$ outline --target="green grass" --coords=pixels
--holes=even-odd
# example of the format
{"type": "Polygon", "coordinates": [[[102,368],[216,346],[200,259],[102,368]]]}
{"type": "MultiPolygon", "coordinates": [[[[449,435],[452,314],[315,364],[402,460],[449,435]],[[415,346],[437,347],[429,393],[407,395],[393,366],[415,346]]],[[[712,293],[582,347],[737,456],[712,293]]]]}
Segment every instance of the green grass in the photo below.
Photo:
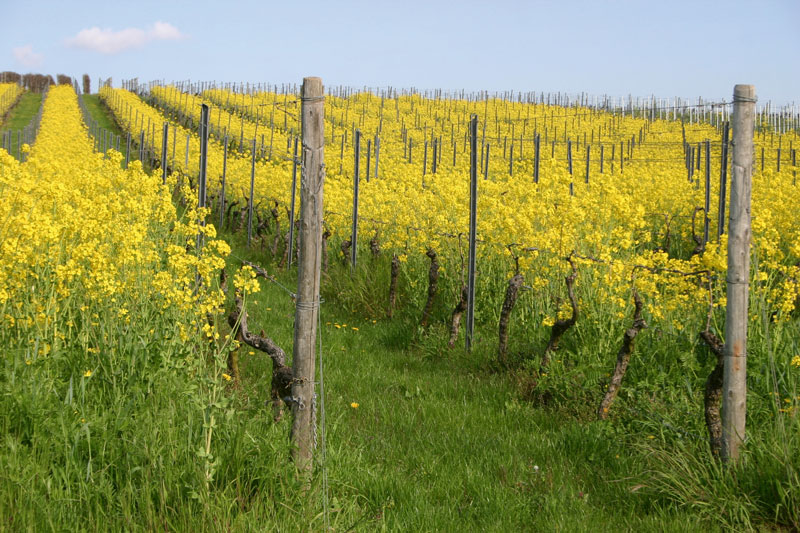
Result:
{"type": "Polygon", "coordinates": [[[111,117],[100,98],[98,94],[86,94],[81,97],[92,119],[98,123],[100,127],[109,131],[116,136],[120,136],[120,152],[125,156],[127,147],[126,136],[116,123],[111,117]]]}
{"type": "Polygon", "coordinates": [[[16,105],[9,111],[4,122],[0,126],[0,131],[10,131],[14,132],[11,139],[10,154],[17,156],[18,148],[18,138],[16,132],[23,129],[35,116],[39,110],[42,99],[42,94],[26,91],[20,97],[16,105]]]}
{"type": "MultiPolygon", "coordinates": [[[[784,422],[764,403],[751,399],[751,438],[754,445],[739,467],[721,470],[709,456],[702,418],[702,370],[690,380],[679,375],[694,366],[680,350],[692,347],[644,335],[610,421],[597,422],[594,413],[602,391],[581,381],[587,374],[558,361],[551,370],[565,374],[560,380],[539,384],[553,393],[550,406],[528,400],[525,369],[497,372],[492,364],[496,343],[491,323],[479,328],[473,354],[447,347],[446,313],[440,312],[435,324],[425,332],[417,328],[421,306],[406,294],[395,321],[383,319],[381,310],[388,269],[387,257],[364,266],[353,279],[334,257],[323,287],[322,333],[329,428],[328,465],[332,493],[350,526],[352,512],[360,513],[358,525],[365,530],[418,531],[491,531],[544,530],[595,531],[599,525],[637,531],[671,531],[769,528],[772,519],[797,520],[793,510],[770,508],[782,499],[791,507],[796,500],[782,493],[797,485],[797,459],[779,452],[792,450],[800,435],[796,424],[789,423],[790,443],[770,436],[784,422]]],[[[292,310],[285,292],[269,283],[250,306],[251,328],[262,328],[290,347],[292,310]]],[[[565,342],[560,356],[586,360],[593,351],[605,352],[605,368],[610,372],[622,330],[605,335],[610,340],[597,344],[598,334],[581,325],[565,342]]],[[[242,357],[246,393],[252,394],[269,379],[269,370],[259,356],[242,357]]],[[[520,343],[520,323],[516,323],[517,351],[536,352],[546,339],[520,343]]],[[[237,246],[234,254],[268,265],[269,257],[237,246]]],[[[280,282],[291,288],[295,278],[284,272],[280,282]]]]}
{"type": "MultiPolygon", "coordinates": [[[[708,457],[702,426],[702,408],[695,394],[686,394],[676,365],[659,381],[661,358],[651,352],[656,343],[641,342],[611,420],[597,423],[593,415],[600,392],[561,384],[549,405],[539,405],[526,395],[524,366],[498,372],[491,363],[496,347],[492,323],[480,324],[473,353],[446,347],[447,332],[441,312],[427,331],[418,330],[419,308],[404,290],[395,320],[382,319],[381,305],[358,306],[341,291],[347,269],[333,257],[329,277],[324,277],[321,329],[327,429],[326,463],[318,462],[310,488],[304,492],[289,461],[290,416],[275,424],[269,405],[271,364],[264,354],[241,348],[242,386],[209,398],[209,383],[197,377],[208,364],[194,352],[199,343],[160,342],[159,338],[175,336],[173,325],[150,310],[146,295],[131,295],[130,310],[139,310],[131,327],[120,327],[115,318],[98,315],[97,334],[112,339],[90,379],[83,375],[99,358],[68,346],[47,357],[38,357],[36,346],[6,352],[0,378],[0,529],[31,531],[146,531],[161,529],[176,531],[324,530],[322,468],[329,479],[329,520],[333,531],[595,531],[599,530],[676,531],[769,529],[796,516],[798,422],[769,415],[770,400],[751,398],[750,447],[740,467],[723,469],[708,457]],[[205,491],[202,448],[208,412],[218,413],[211,442],[216,474],[205,491]]],[[[250,329],[262,330],[291,354],[294,302],[283,287],[262,281],[262,290],[247,302],[250,329]]],[[[293,270],[280,270],[260,247],[244,248],[242,232],[224,237],[233,243],[230,272],[245,258],[265,266],[291,292],[297,283],[293,270]]],[[[352,283],[380,295],[389,259],[381,257],[352,283]]],[[[593,332],[578,329],[564,344],[560,357],[587,358],[594,348],[586,339],[593,332]]],[[[760,364],[753,364],[753,389],[763,388],[760,364]]],[[[616,337],[603,348],[610,369],[616,337]]],[[[773,333],[764,350],[785,342],[773,333]]],[[[681,356],[674,347],[666,350],[664,361],[681,356]]],[[[576,372],[564,365],[565,381],[576,372]]],[[[541,338],[526,347],[535,352],[541,338]]]]}
{"type": "Polygon", "coordinates": [[[10,110],[6,119],[2,124],[2,130],[19,130],[25,127],[36,114],[40,107],[43,94],[26,91],[20,97],[16,105],[10,110]]]}
{"type": "Polygon", "coordinates": [[[100,98],[98,94],[88,94],[81,96],[91,116],[101,127],[112,132],[116,135],[123,135],[123,131],[118,126],[111,118],[100,98]]]}
{"type": "MultiPolygon", "coordinates": [[[[800,422],[796,413],[782,413],[783,399],[797,396],[800,373],[784,359],[798,352],[799,321],[773,324],[769,315],[750,323],[748,441],[741,463],[725,468],[709,457],[702,412],[702,387],[712,363],[693,333],[645,330],[638,338],[631,366],[608,421],[598,423],[594,414],[626,324],[590,307],[564,339],[546,377],[531,372],[549,334],[536,318],[542,298],[524,292],[511,319],[511,368],[496,365],[496,314],[503,289],[502,266],[483,263],[476,340],[472,353],[465,353],[462,339],[453,349],[447,348],[447,318],[456,298],[456,273],[443,274],[430,328],[419,329],[427,262],[414,256],[403,266],[395,318],[384,318],[389,257],[369,258],[366,251],[355,275],[337,257],[338,243],[330,243],[330,272],[323,276],[321,330],[327,430],[325,463],[320,447],[310,488],[298,483],[289,459],[290,416],[273,423],[270,401],[271,361],[246,347],[240,348],[241,386],[224,388],[205,376],[221,372],[196,339],[183,342],[176,338],[174,318],[163,316],[145,294],[130,295],[131,326],[97,311],[86,334],[106,348],[99,356],[66,344],[44,358],[40,342],[4,332],[0,374],[0,531],[321,531],[326,523],[322,472],[327,472],[329,505],[327,515],[332,531],[671,531],[790,530],[800,525],[800,422]],[[217,415],[210,447],[215,473],[207,488],[204,482],[209,463],[203,452],[211,413],[217,415]]],[[[295,306],[286,289],[261,279],[261,290],[247,301],[250,330],[263,330],[291,355],[295,306]]],[[[227,267],[231,277],[244,258],[264,266],[290,293],[296,290],[296,271],[280,268],[258,240],[247,249],[243,232],[222,235],[234,248],[227,267]]],[[[214,318],[225,332],[226,314],[214,318]]]]}

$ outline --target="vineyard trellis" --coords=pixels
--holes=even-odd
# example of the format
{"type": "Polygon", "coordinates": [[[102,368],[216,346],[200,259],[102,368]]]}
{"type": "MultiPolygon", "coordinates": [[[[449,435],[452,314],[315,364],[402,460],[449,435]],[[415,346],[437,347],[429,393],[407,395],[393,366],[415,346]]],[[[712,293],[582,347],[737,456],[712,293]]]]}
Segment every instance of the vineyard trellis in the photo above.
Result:
{"type": "MultiPolygon", "coordinates": [[[[466,127],[467,122],[457,118],[438,124],[446,115],[453,118],[472,104],[488,109],[490,98],[468,99],[462,104],[440,100],[428,101],[416,97],[414,91],[395,99],[396,116],[383,114],[385,98],[397,95],[391,90],[381,95],[380,106],[370,93],[355,93],[334,89],[328,106],[332,111],[326,114],[325,142],[341,148],[339,172],[328,171],[328,178],[334,180],[334,197],[340,197],[338,185],[342,179],[350,179],[353,194],[341,198],[350,202],[353,208],[349,214],[340,200],[324,211],[328,222],[349,220],[351,226],[350,239],[341,241],[351,270],[355,276],[359,250],[365,247],[357,239],[358,225],[363,222],[375,227],[384,227],[383,240],[392,254],[388,312],[390,316],[396,304],[398,272],[405,256],[413,250],[411,233],[421,235],[421,241],[457,238],[463,231],[433,227],[426,222],[404,224],[392,217],[380,218],[368,196],[396,178],[396,170],[383,168],[380,179],[364,180],[365,191],[356,192],[361,181],[358,172],[363,154],[359,145],[366,116],[374,121],[374,137],[368,134],[367,168],[371,169],[370,159],[375,149],[376,169],[373,177],[378,178],[378,148],[381,144],[391,166],[393,149],[406,169],[420,169],[410,175],[428,199],[442,193],[438,182],[464,170],[462,157],[467,156],[490,190],[500,185],[510,186],[526,175],[539,188],[560,187],[561,178],[553,179],[553,168],[560,168],[564,178],[564,193],[589,206],[593,196],[604,197],[609,177],[623,178],[655,165],[681,166],[688,193],[699,192],[700,204],[683,203],[685,211],[653,213],[664,220],[663,226],[653,223],[648,231],[663,235],[664,243],[658,246],[654,255],[643,254],[638,262],[586,251],[571,250],[546,239],[542,243],[510,244],[487,234],[475,241],[475,247],[489,245],[513,255],[518,268],[529,269],[533,260],[553,267],[567,255],[597,270],[619,277],[618,269],[635,269],[645,273],[644,286],[671,282],[669,276],[680,279],[690,273],[713,277],[714,268],[686,268],[690,263],[674,262],[670,250],[680,239],[671,238],[674,233],[691,236],[695,246],[690,255],[711,263],[723,252],[726,241],[724,237],[728,159],[725,154],[730,143],[727,137],[730,104],[725,102],[699,103],[695,105],[650,106],[640,111],[630,106],[610,106],[611,114],[599,107],[582,111],[577,105],[560,112],[551,111],[535,119],[513,118],[513,107],[501,121],[497,110],[510,105],[508,100],[494,101],[495,116],[484,121],[482,131],[464,132],[464,139],[469,141],[472,149],[459,151],[455,132],[466,127]],[[674,141],[665,140],[664,136],[675,134],[667,130],[659,117],[666,114],[681,122],[679,131],[682,140],[674,141]],[[576,147],[582,148],[585,161],[582,177],[569,165],[576,147]],[[572,123],[596,121],[589,130],[572,136],[567,134],[570,118],[572,123]],[[431,159],[423,150],[422,158],[412,159],[412,148],[427,143],[434,147],[431,159]],[[439,166],[446,145],[452,147],[453,167],[439,166]],[[702,237],[695,234],[695,219],[699,210],[703,212],[702,237]],[[435,127],[420,120],[420,107],[432,114],[435,127]],[[551,147],[549,160],[539,149],[542,135],[551,147]],[[718,186],[711,180],[712,163],[719,166],[720,178],[718,186]],[[358,214],[359,195],[366,198],[368,213],[358,214]],[[352,147],[354,155],[351,166],[344,161],[345,147],[352,147]],[[714,195],[718,200],[717,217],[711,217],[711,200],[714,195]],[[493,142],[505,147],[490,159],[490,148],[493,142]],[[613,133],[627,121],[634,121],[632,128],[613,133]],[[555,119],[565,119],[564,129],[555,130],[555,119]],[[691,220],[691,233],[684,224],[676,226],[680,219],[691,220]],[[451,134],[452,144],[439,141],[446,132],[451,134]],[[405,244],[393,237],[393,233],[405,233],[405,244]],[[486,136],[486,128],[490,122],[496,133],[486,136]],[[705,171],[701,177],[694,174],[705,162],[705,171]],[[663,156],[676,147],[681,155],[663,156]],[[712,221],[716,227],[716,239],[711,240],[712,221]],[[498,130],[501,126],[510,130],[505,136],[498,130]],[[667,254],[663,259],[658,254],[662,248],[667,254]],[[524,254],[519,256],[512,254],[515,248],[524,254]],[[719,141],[712,141],[710,137],[719,135],[719,141]],[[520,134],[513,131],[521,123],[520,134]],[[534,150],[523,150],[527,143],[534,150]],[[435,112],[434,103],[443,109],[435,112]],[[525,135],[527,126],[533,130],[525,135]],[[336,94],[345,95],[338,101],[336,94]],[[612,155],[607,158],[607,147],[612,155]],[[352,112],[353,123],[348,122],[352,112]]],[[[213,136],[223,141],[221,150],[222,182],[226,184],[234,173],[226,172],[229,147],[241,147],[232,154],[235,160],[240,159],[239,150],[243,147],[244,131],[252,132],[249,151],[251,183],[257,186],[264,178],[254,179],[272,166],[288,177],[287,162],[296,165],[297,158],[291,151],[292,139],[296,139],[290,120],[296,120],[289,109],[297,99],[289,100],[292,88],[285,85],[280,93],[263,98],[252,87],[234,92],[217,89],[212,83],[199,86],[177,85],[163,89],[164,83],[152,83],[144,90],[141,85],[130,87],[164,112],[167,120],[193,121],[194,106],[188,103],[206,99],[217,106],[217,128],[210,127],[213,136]],[[285,139],[286,153],[273,152],[273,139],[267,144],[263,137],[259,148],[256,136],[259,127],[270,130],[272,137],[279,136],[278,147],[285,139]],[[224,113],[229,113],[228,124],[237,116],[238,132],[221,126],[224,113]],[[283,111],[283,125],[273,119],[275,108],[283,111]],[[266,104],[273,112],[262,115],[261,110],[266,104]],[[227,136],[233,132],[234,142],[227,136]]],[[[256,187],[241,196],[233,189],[237,198],[228,200],[224,191],[217,199],[221,227],[230,216],[232,206],[243,201],[256,212],[247,219],[256,218],[258,239],[263,241],[264,222],[258,214],[260,202],[254,204],[256,197],[289,206],[297,186],[276,186],[276,181],[262,192],[256,187]]],[[[111,108],[123,118],[135,109],[134,124],[145,124],[144,115],[152,113],[123,94],[109,91],[105,96],[111,108]]],[[[762,152],[762,166],[766,149],[773,140],[772,124],[784,126],[791,120],[773,122],[769,113],[754,113],[760,120],[752,128],[762,152]]],[[[287,207],[288,229],[286,252],[291,262],[294,222],[293,211],[287,207]]],[[[648,288],[642,295],[646,313],[661,313],[651,294],[654,289],[648,288]]],[[[470,324],[475,317],[469,305],[474,296],[466,299],[467,322],[465,344],[470,347],[473,333],[470,324]]],[[[191,175],[193,170],[188,166],[191,140],[187,132],[186,167],[172,170],[191,175]]],[[[444,258],[440,244],[432,248],[427,245],[423,248],[433,252],[438,263],[444,258]]],[[[273,214],[276,234],[273,250],[277,250],[279,226],[277,214],[273,214]]],[[[542,283],[543,275],[531,275],[530,288],[542,283]]],[[[631,236],[644,235],[645,225],[632,227],[631,236]]],[[[775,154],[779,157],[784,135],[779,135],[775,154]]],[[[370,248],[380,250],[376,240],[379,232],[375,229],[376,236],[370,241],[370,248]]],[[[503,313],[506,321],[513,307],[513,301],[503,313]]],[[[461,307],[460,301],[453,312],[453,325],[461,307]]],[[[436,290],[429,286],[429,298],[436,298],[436,290]]],[[[777,159],[774,171],[782,176],[777,159]]],[[[324,243],[329,242],[330,232],[325,231],[324,243]]],[[[323,262],[327,264],[327,250],[323,250],[323,262]]],[[[616,294],[623,295],[622,281],[616,294]]],[[[695,290],[686,284],[683,291],[695,290]]],[[[490,195],[491,205],[499,205],[490,195]]],[[[507,326],[501,334],[501,338],[508,333],[507,326]]],[[[334,222],[334,226],[343,227],[340,222],[334,222]]]]}

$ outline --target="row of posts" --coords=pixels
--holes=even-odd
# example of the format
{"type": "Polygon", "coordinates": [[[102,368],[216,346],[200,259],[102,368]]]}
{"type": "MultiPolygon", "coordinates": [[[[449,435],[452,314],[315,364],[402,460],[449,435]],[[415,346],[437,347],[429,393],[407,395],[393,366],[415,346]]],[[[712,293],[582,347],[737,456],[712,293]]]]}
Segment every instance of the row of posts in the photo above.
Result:
{"type": "MultiPolygon", "coordinates": [[[[324,98],[320,78],[305,78],[302,96],[303,174],[301,194],[298,283],[295,323],[294,356],[292,397],[294,457],[301,469],[310,470],[312,463],[312,417],[310,409],[314,392],[316,331],[319,311],[319,283],[321,259],[324,169],[324,98]]],[[[733,156],[728,248],[728,301],[727,305],[723,407],[723,457],[736,460],[744,435],[747,310],[749,276],[750,212],[750,197],[753,156],[753,127],[755,96],[753,86],[736,86],[734,93],[733,139],[733,156]]],[[[468,271],[468,295],[466,329],[466,346],[469,351],[473,343],[478,200],[478,117],[473,115],[469,123],[470,151],[470,213],[468,271]]],[[[200,207],[205,205],[205,172],[208,135],[208,107],[204,105],[201,121],[201,158],[198,190],[200,207]]],[[[357,261],[358,201],[360,131],[356,133],[356,142],[352,242],[352,265],[357,261]]],[[[248,213],[248,243],[251,237],[254,184],[254,171],[252,171],[248,213]]],[[[720,218],[724,217],[724,190],[726,179],[723,171],[720,218]]],[[[297,145],[295,141],[295,165],[292,182],[296,186],[297,145]]],[[[706,142],[706,168],[709,168],[710,144],[706,142]]],[[[705,209],[707,214],[710,200],[707,191],[705,209]]],[[[706,170],[706,187],[708,192],[710,175],[706,170]]],[[[202,246],[202,238],[198,235],[198,254],[202,246]]],[[[224,202],[223,189],[220,214],[222,218],[224,202]]],[[[162,163],[166,166],[166,150],[162,154],[162,163]]],[[[724,159],[729,142],[723,144],[724,159]]],[[[169,134],[165,124],[164,139],[169,134]]]]}
{"type": "MultiPolygon", "coordinates": [[[[731,189],[729,220],[726,331],[724,355],[723,413],[723,459],[736,461],[745,433],[746,388],[746,350],[749,279],[750,215],[751,182],[753,169],[753,145],[755,90],[751,85],[737,85],[734,90],[733,141],[730,141],[730,126],[726,123],[723,134],[718,226],[719,236],[724,232],[729,145],[733,146],[731,189]]],[[[467,350],[471,349],[474,330],[474,313],[477,203],[478,195],[478,120],[476,115],[472,115],[469,126],[470,148],[470,210],[467,314],[465,340],[467,350]]],[[[352,250],[351,265],[355,268],[357,256],[359,160],[360,132],[356,132],[355,144],[355,173],[351,244],[352,250]]],[[[705,141],[706,154],[704,243],[708,241],[710,197],[710,141],[705,141]]],[[[587,183],[589,154],[587,149],[587,183]]],[[[572,160],[569,156],[570,173],[572,170],[572,160]]]]}
{"type": "MultiPolygon", "coordinates": [[[[684,120],[690,123],[706,122],[714,125],[731,120],[730,102],[710,102],[702,98],[691,98],[679,97],[667,98],[623,96],[615,97],[607,95],[571,94],[561,92],[551,93],[531,91],[483,91],[471,92],[463,90],[447,91],[439,89],[421,91],[415,88],[400,89],[392,87],[354,87],[338,86],[330,88],[328,94],[338,98],[348,98],[360,92],[364,92],[383,98],[395,98],[406,96],[420,96],[426,99],[458,99],[471,102],[486,101],[492,99],[508,103],[520,103],[550,105],[568,108],[583,108],[597,112],[606,112],[622,116],[629,116],[650,119],[684,120]]],[[[146,84],[139,83],[137,79],[123,80],[123,87],[138,94],[145,94],[155,85],[164,86],[173,85],[178,87],[184,92],[199,94],[206,90],[221,88],[237,94],[254,94],[262,92],[270,92],[278,94],[297,94],[296,84],[285,83],[281,84],[237,82],[197,81],[185,80],[168,83],[164,80],[152,81],[146,84]]],[[[800,112],[795,104],[778,107],[769,102],[756,109],[756,126],[759,131],[768,129],[781,133],[787,133],[800,127],[800,112]]]]}

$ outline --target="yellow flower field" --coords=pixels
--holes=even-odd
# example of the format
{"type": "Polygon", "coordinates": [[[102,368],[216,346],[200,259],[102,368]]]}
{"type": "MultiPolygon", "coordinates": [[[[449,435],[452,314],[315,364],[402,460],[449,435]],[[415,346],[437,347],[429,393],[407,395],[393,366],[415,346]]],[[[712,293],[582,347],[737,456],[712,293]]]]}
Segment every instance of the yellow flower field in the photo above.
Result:
{"type": "MultiPolygon", "coordinates": [[[[463,248],[468,224],[469,163],[466,125],[472,112],[479,115],[479,202],[478,233],[481,261],[502,260],[507,275],[519,266],[530,288],[556,291],[569,267],[564,258],[571,254],[582,272],[576,283],[591,283],[593,300],[616,315],[625,316],[631,305],[631,287],[635,285],[655,321],[677,310],[691,323],[710,305],[725,305],[720,283],[713,284],[717,295],[709,302],[709,280],[724,279],[726,268],[726,237],[718,238],[718,198],[720,190],[721,132],[719,107],[711,121],[669,120],[670,110],[649,113],[611,112],[589,107],[568,107],[499,99],[428,99],[415,94],[387,98],[364,92],[342,97],[326,96],[326,224],[339,241],[349,238],[353,200],[354,134],[361,131],[359,230],[361,246],[376,235],[383,250],[405,257],[435,249],[445,270],[460,271],[459,234],[463,248]],[[709,241],[701,255],[691,253],[703,236],[705,141],[710,140],[710,180],[709,241]],[[534,135],[540,138],[539,183],[534,183],[534,135]],[[691,147],[693,159],[687,164],[687,147],[691,147]]],[[[126,90],[103,89],[106,101],[134,136],[146,124],[161,124],[171,116],[189,117],[196,125],[201,102],[211,105],[211,131],[228,135],[232,146],[256,137],[257,151],[255,202],[288,204],[291,176],[287,139],[298,128],[299,103],[294,95],[261,92],[245,94],[212,88],[198,96],[155,85],[149,92],[169,113],[161,113],[126,90]],[[274,136],[272,160],[261,149],[261,135],[274,136]]],[[[772,308],[788,314],[796,301],[800,234],[791,208],[800,198],[794,179],[795,168],[786,163],[776,172],[774,135],[756,134],[756,158],[753,185],[753,244],[761,285],[772,308]],[[762,146],[768,159],[763,173],[759,167],[762,146]]],[[[245,205],[249,187],[249,154],[231,149],[228,156],[228,197],[245,205]]],[[[191,176],[197,173],[198,139],[193,133],[190,143],[189,166],[185,168],[185,129],[178,128],[173,168],[191,176]]],[[[218,191],[223,152],[218,138],[211,145],[209,159],[210,190],[218,191]]],[[[570,312],[563,304],[550,307],[545,324],[570,312]]],[[[673,319],[670,325],[681,329],[689,324],[673,319]]],[[[160,135],[153,135],[152,143],[160,148],[160,135]]]]}
{"type": "Polygon", "coordinates": [[[0,83],[0,117],[4,116],[14,104],[17,98],[23,91],[22,87],[18,84],[14,83],[0,83]]]}
{"type": "MultiPolygon", "coordinates": [[[[98,311],[117,316],[123,324],[141,317],[129,306],[145,295],[162,310],[179,311],[185,320],[175,325],[184,335],[192,320],[205,317],[205,313],[219,304],[221,295],[206,286],[196,289],[196,275],[211,280],[223,266],[228,247],[223,241],[210,240],[201,258],[186,244],[193,244],[198,230],[196,209],[191,209],[179,220],[167,188],[162,186],[159,177],[146,174],[138,161],[127,170],[120,170],[120,154],[112,151],[107,159],[94,151],[81,117],[76,94],[71,86],[52,87],[45,102],[40,132],[34,146],[22,148],[30,151],[27,162],[22,165],[0,149],[0,297],[0,318],[6,335],[17,337],[16,343],[39,338],[54,350],[62,342],[68,342],[76,322],[89,323],[98,311]]],[[[213,227],[208,227],[208,236],[213,238],[213,227]]]]}

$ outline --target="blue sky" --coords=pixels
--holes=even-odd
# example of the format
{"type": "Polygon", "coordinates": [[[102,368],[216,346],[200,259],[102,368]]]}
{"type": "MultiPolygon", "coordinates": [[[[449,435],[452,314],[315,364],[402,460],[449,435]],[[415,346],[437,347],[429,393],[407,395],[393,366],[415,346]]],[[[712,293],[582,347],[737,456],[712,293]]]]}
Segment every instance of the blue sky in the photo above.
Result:
{"type": "Polygon", "coordinates": [[[0,70],[91,76],[94,91],[98,77],[112,77],[116,86],[121,79],[212,80],[263,82],[300,82],[303,76],[321,76],[325,85],[416,87],[422,89],[567,92],[617,96],[701,97],[730,100],[734,83],[754,83],[760,102],[800,103],[800,0],[722,1],[543,0],[478,2],[468,1],[271,1],[213,2],[193,1],[37,1],[2,0],[0,7],[0,70]]]}

